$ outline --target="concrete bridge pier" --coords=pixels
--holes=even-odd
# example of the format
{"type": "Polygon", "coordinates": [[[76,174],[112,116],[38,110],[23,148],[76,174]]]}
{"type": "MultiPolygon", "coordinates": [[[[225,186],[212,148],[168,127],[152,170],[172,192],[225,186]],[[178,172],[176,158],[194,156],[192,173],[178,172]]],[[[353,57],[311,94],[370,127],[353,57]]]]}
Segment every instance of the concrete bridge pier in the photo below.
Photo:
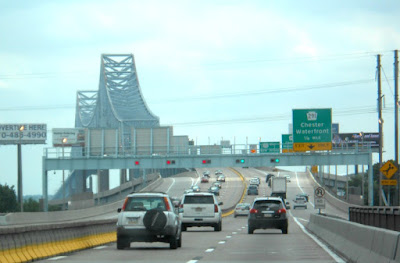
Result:
{"type": "Polygon", "coordinates": [[[97,171],[98,179],[98,192],[106,191],[109,190],[109,170],[99,170],[97,171]]]}

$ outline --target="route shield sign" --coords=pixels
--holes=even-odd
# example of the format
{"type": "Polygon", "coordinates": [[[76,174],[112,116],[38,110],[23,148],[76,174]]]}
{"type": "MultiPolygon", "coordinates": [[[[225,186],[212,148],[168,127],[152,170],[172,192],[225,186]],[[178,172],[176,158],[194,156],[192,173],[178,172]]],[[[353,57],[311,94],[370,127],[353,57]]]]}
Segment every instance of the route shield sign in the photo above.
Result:
{"type": "Polygon", "coordinates": [[[384,175],[389,179],[396,173],[398,169],[396,165],[394,165],[391,161],[387,161],[380,169],[380,170],[382,173],[384,175]]]}
{"type": "Polygon", "coordinates": [[[282,153],[293,152],[293,135],[291,134],[282,134],[282,153]]]}
{"type": "Polygon", "coordinates": [[[280,142],[260,142],[259,145],[260,153],[280,153],[280,142]]]}
{"type": "Polygon", "coordinates": [[[293,151],[309,151],[332,150],[332,109],[293,109],[292,113],[293,123],[293,151]]]}

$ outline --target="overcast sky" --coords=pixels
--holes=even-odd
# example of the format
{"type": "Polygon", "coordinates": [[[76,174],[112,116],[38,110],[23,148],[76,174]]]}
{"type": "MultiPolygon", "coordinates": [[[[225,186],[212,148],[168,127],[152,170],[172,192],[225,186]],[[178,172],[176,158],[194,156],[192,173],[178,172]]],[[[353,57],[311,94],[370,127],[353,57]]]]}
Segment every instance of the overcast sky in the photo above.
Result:
{"type": "MultiPolygon", "coordinates": [[[[332,108],[334,122],[340,124],[340,132],[378,132],[377,112],[376,55],[382,54],[384,107],[384,160],[394,158],[393,133],[393,50],[400,49],[400,1],[394,1],[214,1],[99,1],[10,1],[0,0],[0,123],[47,123],[49,134],[52,128],[74,127],[76,94],[77,90],[97,90],[99,83],[100,59],[102,53],[133,53],[143,95],[151,111],[160,117],[161,125],[174,125],[174,135],[187,135],[199,144],[216,143],[223,139],[244,143],[247,136],[250,143],[258,143],[260,138],[264,141],[281,141],[281,134],[287,134],[293,108],[332,108]]],[[[43,148],[51,147],[49,139],[47,145],[23,145],[23,160],[24,194],[42,194],[41,180],[43,148]]],[[[16,146],[0,146],[0,184],[17,185],[17,161],[16,146]]],[[[56,174],[49,176],[51,195],[60,184],[61,177],[56,174]]]]}

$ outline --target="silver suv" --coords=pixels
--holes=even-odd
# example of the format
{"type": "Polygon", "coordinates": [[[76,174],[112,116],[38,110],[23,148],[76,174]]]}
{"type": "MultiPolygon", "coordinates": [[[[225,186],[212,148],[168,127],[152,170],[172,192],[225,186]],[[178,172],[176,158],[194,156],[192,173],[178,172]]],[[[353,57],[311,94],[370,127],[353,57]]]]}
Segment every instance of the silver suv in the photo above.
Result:
{"type": "Polygon", "coordinates": [[[217,199],[214,194],[202,192],[199,193],[189,193],[184,195],[180,207],[180,213],[179,213],[182,223],[182,231],[186,231],[187,227],[200,226],[209,226],[214,227],[214,231],[222,231],[222,217],[221,208],[218,206],[223,204],[222,202],[218,203],[217,199]]]}
{"type": "Polygon", "coordinates": [[[169,243],[171,249],[176,249],[177,247],[181,247],[182,242],[181,225],[181,221],[178,214],[174,210],[174,206],[169,196],[164,193],[135,193],[127,196],[122,208],[118,209],[117,236],[117,249],[129,248],[131,242],[164,242],[169,243]]]}

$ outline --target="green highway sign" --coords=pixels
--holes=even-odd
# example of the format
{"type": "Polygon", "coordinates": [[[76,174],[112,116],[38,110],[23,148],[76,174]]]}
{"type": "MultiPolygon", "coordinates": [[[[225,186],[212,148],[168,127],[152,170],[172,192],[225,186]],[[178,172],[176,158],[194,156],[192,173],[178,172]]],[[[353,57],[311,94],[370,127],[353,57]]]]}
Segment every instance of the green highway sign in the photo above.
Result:
{"type": "Polygon", "coordinates": [[[260,153],[280,153],[280,142],[260,142],[259,145],[260,153]]]}
{"type": "Polygon", "coordinates": [[[307,151],[332,150],[332,109],[292,109],[293,127],[293,151],[307,151]]]}
{"type": "Polygon", "coordinates": [[[282,134],[282,153],[293,152],[293,135],[291,134],[282,134]]]}

